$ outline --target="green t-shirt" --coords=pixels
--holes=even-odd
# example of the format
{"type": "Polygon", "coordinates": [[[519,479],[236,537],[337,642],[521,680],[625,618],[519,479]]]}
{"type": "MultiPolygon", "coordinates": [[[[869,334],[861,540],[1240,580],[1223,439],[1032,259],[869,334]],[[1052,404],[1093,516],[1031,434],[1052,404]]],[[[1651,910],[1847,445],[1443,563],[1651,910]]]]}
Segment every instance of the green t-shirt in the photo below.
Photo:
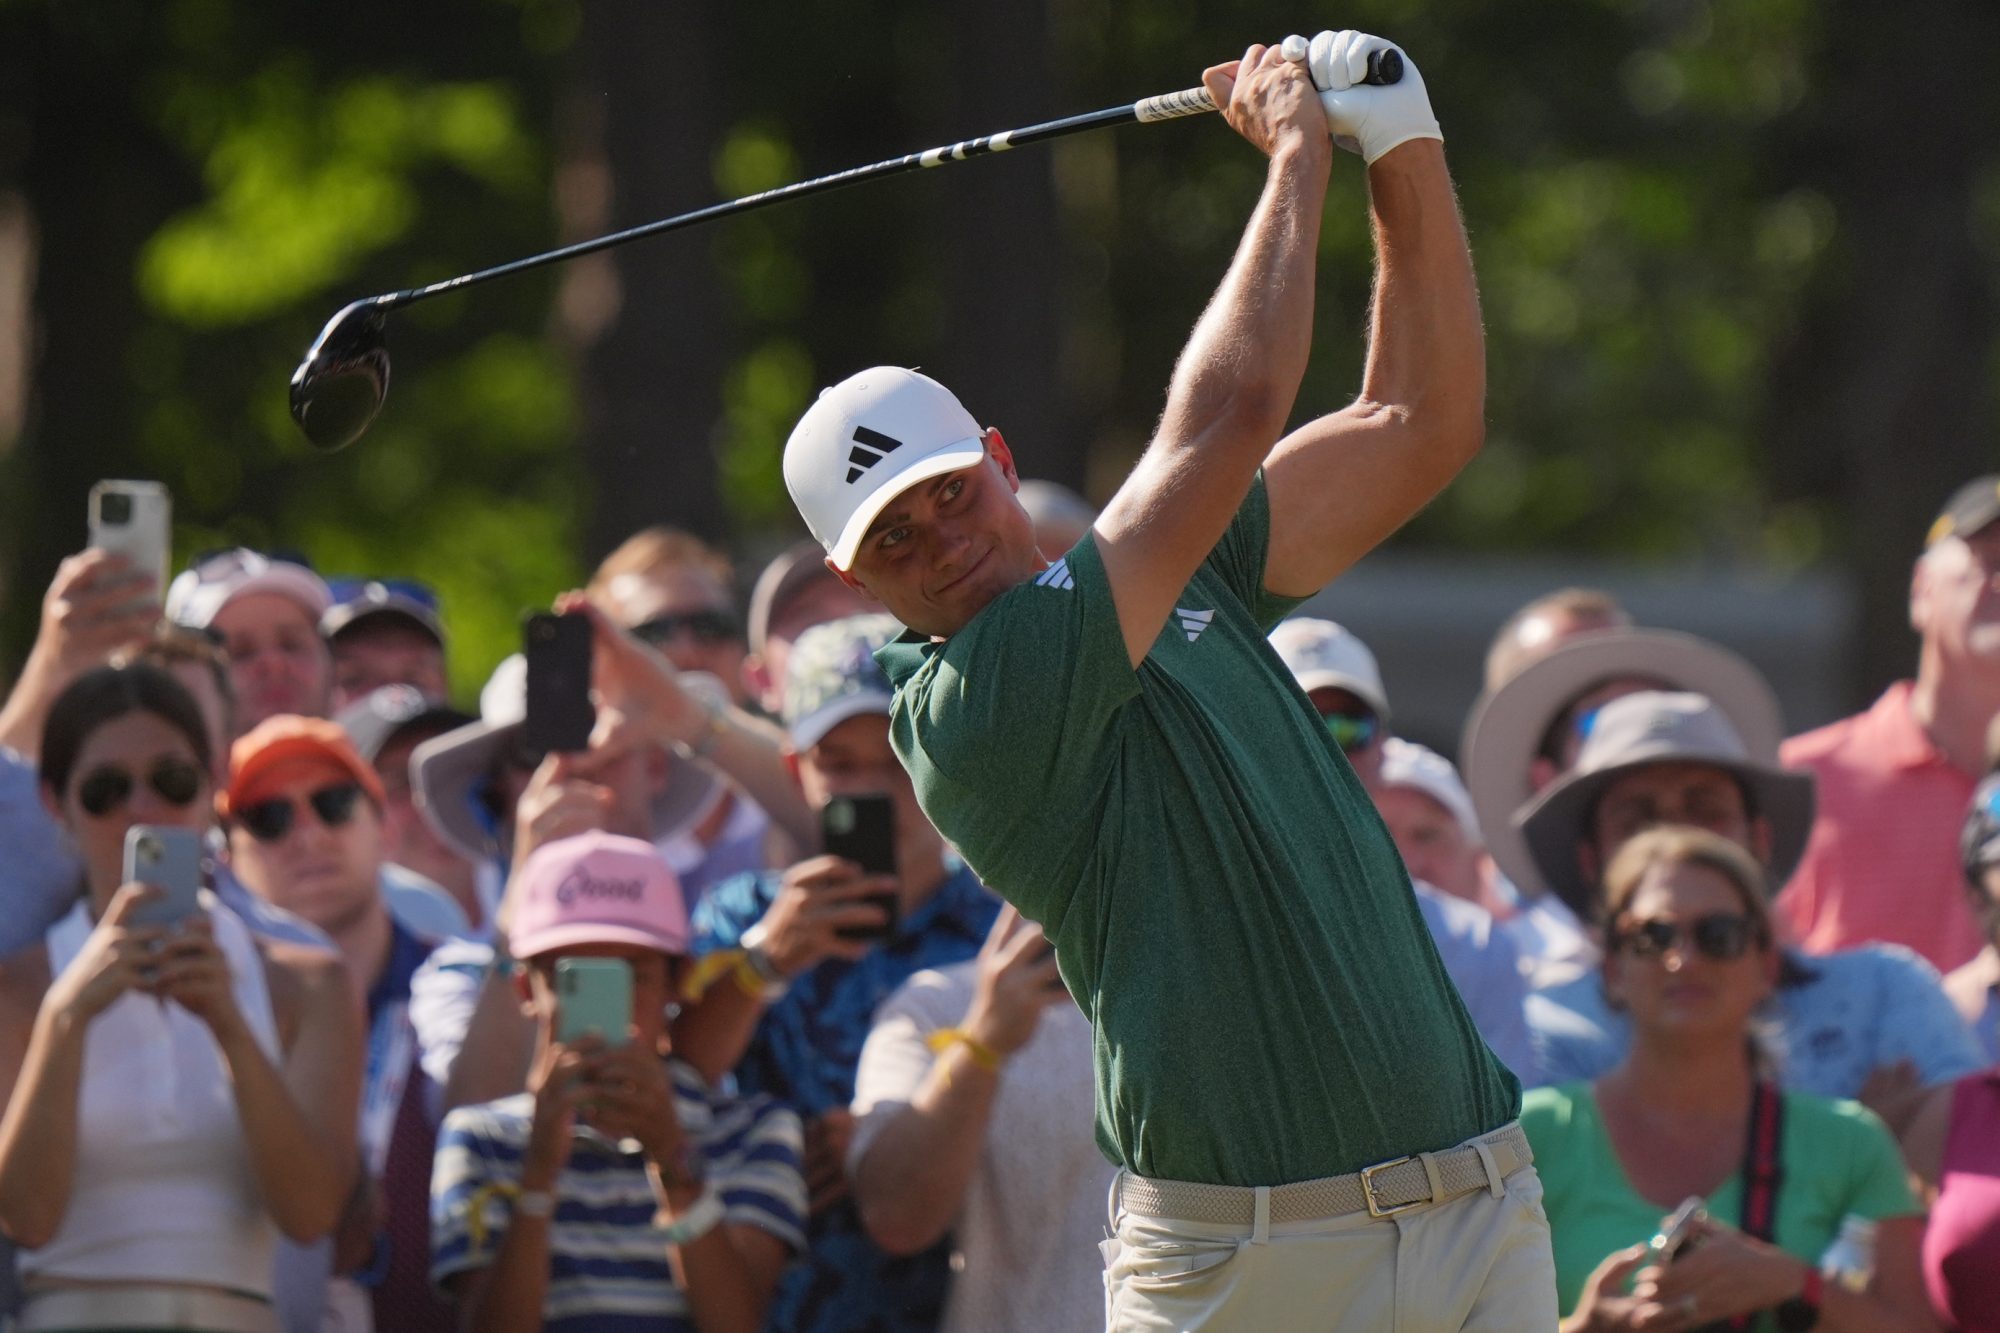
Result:
{"type": "Polygon", "coordinates": [[[1056,944],[1064,978],[1094,1021],[1099,1140],[1108,1157],[1143,1176],[1249,1187],[1344,1174],[1388,1158],[1451,1146],[1508,1122],[1519,1110],[1519,1083],[1485,1047],[1438,958],[1399,857],[1363,788],[1264,635],[1293,604],[1262,590],[1269,515],[1260,479],[1228,532],[1192,580],[1140,668],[1131,666],[1094,536],[1031,581],[1003,593],[944,644],[907,636],[877,654],[897,686],[891,735],[926,812],[987,884],[1041,924],[1056,944]]]}
{"type": "MultiPolygon", "coordinates": [[[[1652,1237],[1671,1208],[1646,1200],[1632,1188],[1610,1142],[1589,1082],[1577,1082],[1529,1091],[1521,1116],[1545,1190],[1544,1207],[1551,1224],[1560,1309],[1572,1313],[1588,1276],[1608,1254],[1652,1237]]],[[[1849,1213],[1873,1220],[1918,1214],[1898,1148],[1878,1118],[1857,1103],[1786,1092],[1779,1160],[1783,1173],[1778,1193],[1774,1242],[1789,1254],[1816,1265],[1849,1213]]],[[[1709,1213],[1734,1226],[1742,1214],[1742,1179],[1739,1171],[1706,1198],[1709,1213]]]]}

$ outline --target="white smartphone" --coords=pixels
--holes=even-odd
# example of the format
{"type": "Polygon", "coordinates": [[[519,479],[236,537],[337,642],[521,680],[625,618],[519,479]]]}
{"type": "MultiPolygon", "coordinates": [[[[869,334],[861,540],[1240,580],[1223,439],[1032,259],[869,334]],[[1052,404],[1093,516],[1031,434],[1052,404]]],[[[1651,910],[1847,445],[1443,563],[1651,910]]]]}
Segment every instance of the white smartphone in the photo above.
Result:
{"type": "Polygon", "coordinates": [[[91,488],[89,503],[89,546],[123,555],[151,579],[149,596],[155,601],[164,597],[170,564],[171,520],[171,496],[164,484],[149,481],[105,480],[91,488]]]}

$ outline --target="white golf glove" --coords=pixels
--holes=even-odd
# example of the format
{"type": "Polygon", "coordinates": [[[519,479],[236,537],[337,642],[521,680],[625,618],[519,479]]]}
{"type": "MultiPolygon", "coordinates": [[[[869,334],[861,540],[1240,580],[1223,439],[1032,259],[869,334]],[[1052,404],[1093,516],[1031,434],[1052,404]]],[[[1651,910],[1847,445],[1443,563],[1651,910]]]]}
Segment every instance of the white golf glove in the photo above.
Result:
{"type": "Polygon", "coordinates": [[[1305,64],[1320,96],[1332,135],[1339,146],[1358,153],[1370,165],[1400,144],[1416,138],[1443,139],[1421,75],[1406,53],[1402,54],[1403,70],[1400,82],[1379,86],[1364,83],[1370,53],[1399,49],[1383,38],[1351,30],[1323,31],[1310,40],[1305,64]]]}

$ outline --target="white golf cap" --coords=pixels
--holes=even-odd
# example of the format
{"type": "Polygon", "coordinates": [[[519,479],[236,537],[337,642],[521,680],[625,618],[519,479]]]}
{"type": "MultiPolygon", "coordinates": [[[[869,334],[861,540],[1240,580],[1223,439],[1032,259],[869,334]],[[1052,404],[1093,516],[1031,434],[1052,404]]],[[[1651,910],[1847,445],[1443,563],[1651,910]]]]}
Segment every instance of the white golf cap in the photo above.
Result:
{"type": "Polygon", "coordinates": [[[1428,747],[1392,736],[1384,744],[1381,768],[1377,781],[1379,786],[1409,788],[1429,796],[1453,818],[1472,847],[1484,846],[1484,840],[1470,796],[1453,765],[1428,747]]]}
{"type": "Polygon", "coordinates": [[[1391,714],[1374,654],[1354,635],[1333,621],[1299,616],[1282,622],[1268,635],[1271,643],[1303,691],[1325,688],[1345,689],[1363,700],[1385,724],[1391,714]]]}
{"type": "Polygon", "coordinates": [[[315,629],[332,604],[332,593],[317,573],[293,561],[273,558],[246,548],[235,548],[213,554],[176,576],[168,590],[165,602],[166,619],[190,629],[207,630],[224,607],[241,597],[261,593],[273,593],[295,603],[308,615],[315,629]]]}
{"type": "Polygon", "coordinates": [[[822,392],[791,433],[783,457],[786,486],[809,529],[839,568],[849,570],[864,534],[884,507],[903,491],[919,482],[974,465],[985,455],[981,427],[949,390],[925,375],[899,367],[876,367],[859,373],[822,392]]]}

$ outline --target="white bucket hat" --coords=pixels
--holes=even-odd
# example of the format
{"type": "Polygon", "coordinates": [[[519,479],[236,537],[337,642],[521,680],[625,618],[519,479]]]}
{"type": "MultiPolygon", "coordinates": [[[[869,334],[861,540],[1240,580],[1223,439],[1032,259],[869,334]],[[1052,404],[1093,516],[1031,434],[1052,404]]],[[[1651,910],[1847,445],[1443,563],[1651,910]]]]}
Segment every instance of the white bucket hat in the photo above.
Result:
{"type": "Polygon", "coordinates": [[[850,569],[862,538],[879,513],[899,494],[922,481],[971,466],[984,458],[983,430],[952,393],[936,381],[910,369],[875,366],[824,390],[802,417],[788,439],[782,464],[786,485],[807,526],[840,569],[850,569]]]}

